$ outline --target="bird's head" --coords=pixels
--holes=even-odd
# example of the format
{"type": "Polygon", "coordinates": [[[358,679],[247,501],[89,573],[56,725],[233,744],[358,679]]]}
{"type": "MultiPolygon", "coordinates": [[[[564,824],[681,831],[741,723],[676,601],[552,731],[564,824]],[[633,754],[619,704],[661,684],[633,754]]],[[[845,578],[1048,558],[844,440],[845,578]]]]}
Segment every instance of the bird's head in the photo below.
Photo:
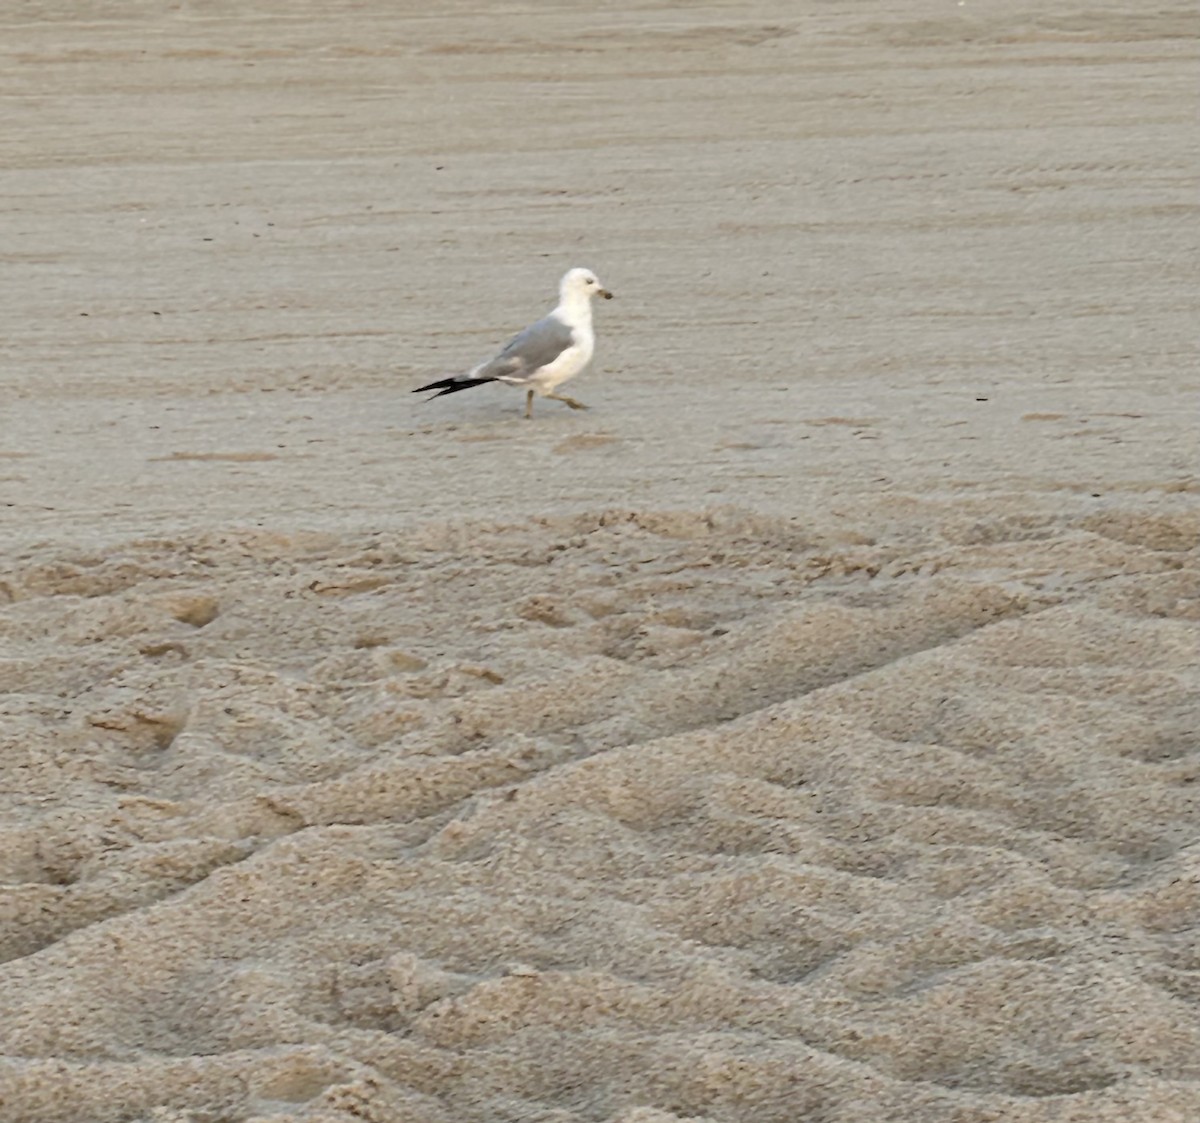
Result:
{"type": "Polygon", "coordinates": [[[580,294],[590,298],[598,295],[608,299],[612,299],[612,293],[603,287],[597,276],[589,269],[581,267],[570,269],[564,276],[560,285],[560,292],[563,297],[570,295],[580,294]]]}

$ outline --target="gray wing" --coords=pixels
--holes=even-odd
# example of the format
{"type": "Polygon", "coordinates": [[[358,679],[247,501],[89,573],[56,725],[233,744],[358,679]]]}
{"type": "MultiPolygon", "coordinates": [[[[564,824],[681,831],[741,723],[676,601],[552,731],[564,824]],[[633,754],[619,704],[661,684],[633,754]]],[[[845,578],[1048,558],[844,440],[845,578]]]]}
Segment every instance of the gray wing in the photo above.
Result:
{"type": "Polygon", "coordinates": [[[472,377],[522,380],[531,376],[539,369],[552,363],[574,343],[573,330],[551,313],[530,326],[513,338],[495,358],[472,371],[472,377]]]}

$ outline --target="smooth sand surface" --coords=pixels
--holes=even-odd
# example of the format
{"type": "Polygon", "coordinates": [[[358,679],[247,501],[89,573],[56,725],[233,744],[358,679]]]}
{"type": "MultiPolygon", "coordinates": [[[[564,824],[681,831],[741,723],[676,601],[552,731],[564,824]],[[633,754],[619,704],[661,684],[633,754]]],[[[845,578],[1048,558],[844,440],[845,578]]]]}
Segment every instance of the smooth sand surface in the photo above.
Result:
{"type": "Polygon", "coordinates": [[[1192,1123],[1200,1117],[1200,501],[1195,6],[830,0],[672,5],[29,0],[0,12],[0,193],[4,295],[0,308],[0,1112],[2,1123],[673,1123],[1192,1123]],[[526,424],[520,394],[494,386],[425,404],[407,390],[471,365],[552,303],[561,271],[592,266],[618,296],[597,308],[597,361],[569,388],[592,412],[542,402],[526,424]]]}

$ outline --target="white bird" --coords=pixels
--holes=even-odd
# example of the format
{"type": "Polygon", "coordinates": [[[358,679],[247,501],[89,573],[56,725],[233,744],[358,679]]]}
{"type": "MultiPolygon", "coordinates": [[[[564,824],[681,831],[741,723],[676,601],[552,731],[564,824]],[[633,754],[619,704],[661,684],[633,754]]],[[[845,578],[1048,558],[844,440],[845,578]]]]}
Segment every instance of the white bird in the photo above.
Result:
{"type": "Polygon", "coordinates": [[[435,397],[458,392],[481,384],[498,381],[527,389],[525,418],[531,418],[534,395],[562,402],[575,410],[589,408],[577,400],[554,392],[557,387],[583,370],[592,359],[595,342],[592,320],[592,298],[598,295],[610,300],[613,294],[602,286],[596,275],[587,268],[578,267],[567,271],[560,283],[558,304],[553,311],[517,335],[493,358],[478,365],[466,374],[448,377],[417,388],[414,392],[437,390],[435,397]]]}

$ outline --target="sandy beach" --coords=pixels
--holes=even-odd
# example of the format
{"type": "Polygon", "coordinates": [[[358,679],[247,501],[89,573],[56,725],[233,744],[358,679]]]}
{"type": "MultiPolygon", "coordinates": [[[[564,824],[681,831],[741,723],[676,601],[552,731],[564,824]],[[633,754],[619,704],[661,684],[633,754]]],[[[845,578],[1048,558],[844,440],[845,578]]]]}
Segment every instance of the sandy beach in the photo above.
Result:
{"type": "Polygon", "coordinates": [[[1195,15],[1191,5],[921,3],[916,0],[592,4],[29,0],[0,12],[0,259],[0,1123],[1194,1123],[1200,1113],[1200,389],[1195,15]],[[496,385],[428,403],[410,389],[469,368],[552,305],[559,275],[574,265],[593,267],[617,297],[596,307],[597,357],[569,389],[592,408],[578,413],[496,385]]]}

